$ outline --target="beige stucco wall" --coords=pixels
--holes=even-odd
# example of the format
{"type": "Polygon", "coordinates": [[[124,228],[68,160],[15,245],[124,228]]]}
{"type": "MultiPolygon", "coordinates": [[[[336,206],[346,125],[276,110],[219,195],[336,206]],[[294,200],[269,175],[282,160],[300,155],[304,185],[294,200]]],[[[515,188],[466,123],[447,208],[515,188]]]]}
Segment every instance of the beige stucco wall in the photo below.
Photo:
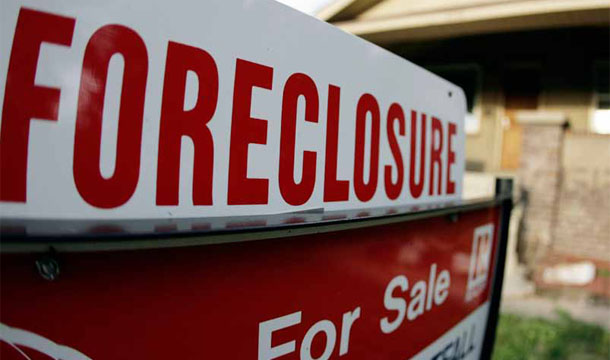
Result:
{"type": "Polygon", "coordinates": [[[481,163],[485,171],[494,171],[499,169],[499,153],[501,150],[501,139],[498,138],[498,132],[501,136],[501,118],[503,115],[503,109],[501,95],[496,91],[489,90],[482,93],[479,97],[474,110],[475,116],[479,117],[481,124],[479,132],[475,134],[469,134],[466,138],[466,158],[468,162],[481,163]]]}
{"type": "MultiPolygon", "coordinates": [[[[466,158],[468,162],[482,163],[485,171],[501,171],[502,138],[504,111],[503,94],[489,90],[481,94],[475,108],[475,114],[481,118],[481,128],[477,134],[467,135],[466,142],[466,158]]],[[[593,93],[580,91],[558,91],[551,90],[543,92],[540,96],[538,111],[545,112],[562,113],[569,122],[572,130],[583,133],[590,133],[590,121],[594,113],[593,93]]]]}
{"type": "Polygon", "coordinates": [[[593,93],[582,91],[550,90],[546,90],[540,97],[540,109],[544,111],[551,111],[562,112],[567,118],[572,129],[576,131],[587,132],[590,130],[590,119],[592,118],[594,110],[593,93]]]}

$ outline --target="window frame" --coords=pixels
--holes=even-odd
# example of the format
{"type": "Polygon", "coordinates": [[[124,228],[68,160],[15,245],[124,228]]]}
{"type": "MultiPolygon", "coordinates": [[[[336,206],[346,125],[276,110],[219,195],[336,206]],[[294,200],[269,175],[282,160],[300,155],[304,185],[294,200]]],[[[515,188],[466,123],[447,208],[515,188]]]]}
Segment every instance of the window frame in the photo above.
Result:
{"type": "MultiPolygon", "coordinates": [[[[592,65],[592,109],[588,121],[588,128],[591,133],[606,135],[610,134],[610,124],[606,125],[606,130],[601,130],[605,127],[598,127],[595,120],[597,116],[600,116],[600,112],[605,112],[605,121],[610,122],[610,107],[606,108],[601,108],[599,105],[599,100],[600,94],[598,85],[598,81],[600,68],[605,67],[609,70],[606,71],[610,74],[610,60],[595,60],[592,65]]],[[[610,84],[609,86],[608,93],[604,95],[610,97],[610,84]]]]}

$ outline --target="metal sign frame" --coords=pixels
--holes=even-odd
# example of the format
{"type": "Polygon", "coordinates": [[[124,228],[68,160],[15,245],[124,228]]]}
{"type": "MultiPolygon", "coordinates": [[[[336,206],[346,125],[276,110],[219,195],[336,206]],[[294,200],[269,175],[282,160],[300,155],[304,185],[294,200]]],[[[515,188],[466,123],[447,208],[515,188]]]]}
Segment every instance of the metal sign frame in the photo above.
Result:
{"type": "MultiPolygon", "coordinates": [[[[52,222],[45,223],[44,227],[25,220],[18,225],[27,230],[29,225],[35,227],[34,235],[30,235],[26,232],[17,233],[8,231],[16,227],[14,220],[8,227],[4,220],[0,220],[2,227],[0,249],[5,255],[16,254],[39,253],[38,270],[45,279],[52,280],[59,272],[59,268],[55,269],[53,259],[62,253],[71,252],[90,252],[122,250],[130,249],[136,251],[145,249],[195,246],[279,238],[322,233],[442,217],[446,217],[452,221],[459,221],[460,215],[480,209],[499,207],[500,215],[499,225],[496,230],[498,241],[492,276],[490,303],[481,354],[481,358],[488,359],[492,356],[501,298],[510,216],[512,208],[512,179],[497,179],[495,198],[464,202],[459,205],[449,205],[433,207],[417,211],[393,212],[388,215],[343,214],[343,218],[337,219],[337,213],[332,219],[322,220],[323,213],[313,214],[300,214],[300,218],[309,217],[305,220],[268,228],[259,222],[242,222],[232,227],[215,230],[211,228],[196,230],[182,231],[177,228],[157,227],[157,232],[130,233],[113,231],[104,232],[62,233],[56,232],[63,227],[52,226],[52,222]],[[47,229],[46,234],[40,229],[47,229]]],[[[96,223],[96,228],[119,229],[118,224],[96,223]]]]}

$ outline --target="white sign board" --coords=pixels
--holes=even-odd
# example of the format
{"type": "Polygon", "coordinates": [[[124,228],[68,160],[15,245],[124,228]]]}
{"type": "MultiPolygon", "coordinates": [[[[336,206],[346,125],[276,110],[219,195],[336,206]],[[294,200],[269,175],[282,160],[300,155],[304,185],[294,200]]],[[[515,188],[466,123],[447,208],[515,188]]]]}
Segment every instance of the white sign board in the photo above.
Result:
{"type": "Polygon", "coordinates": [[[460,200],[464,165],[464,130],[465,98],[460,88],[383,49],[318,20],[271,0],[143,1],[3,0],[0,6],[0,100],[2,104],[0,139],[0,213],[3,218],[48,219],[109,219],[182,218],[283,213],[313,209],[340,210],[446,202],[460,200]]]}

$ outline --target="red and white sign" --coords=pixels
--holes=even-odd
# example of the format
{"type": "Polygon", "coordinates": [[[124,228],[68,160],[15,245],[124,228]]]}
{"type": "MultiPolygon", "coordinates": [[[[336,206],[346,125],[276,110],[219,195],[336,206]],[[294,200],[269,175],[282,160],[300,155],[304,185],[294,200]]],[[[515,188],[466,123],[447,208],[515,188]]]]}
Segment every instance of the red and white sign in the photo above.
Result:
{"type": "Polygon", "coordinates": [[[0,100],[2,104],[0,139],[0,213],[3,218],[72,219],[183,218],[283,213],[312,209],[345,210],[460,200],[464,162],[464,128],[465,98],[460,88],[379,47],[271,0],[217,0],[195,1],[137,0],[133,1],[35,0],[3,0],[0,7],[0,100]]]}
{"type": "Polygon", "coordinates": [[[279,360],[376,359],[478,359],[485,334],[497,244],[498,207],[461,213],[457,223],[441,217],[402,223],[289,238],[186,248],[94,253],[61,253],[56,256],[61,270],[56,281],[46,281],[34,271],[35,254],[2,254],[0,260],[0,324],[0,357],[4,360],[50,358],[68,360],[101,359],[238,359],[279,360]],[[470,294],[473,278],[479,291],[470,294]],[[476,274],[472,276],[473,261],[476,274]]]}

